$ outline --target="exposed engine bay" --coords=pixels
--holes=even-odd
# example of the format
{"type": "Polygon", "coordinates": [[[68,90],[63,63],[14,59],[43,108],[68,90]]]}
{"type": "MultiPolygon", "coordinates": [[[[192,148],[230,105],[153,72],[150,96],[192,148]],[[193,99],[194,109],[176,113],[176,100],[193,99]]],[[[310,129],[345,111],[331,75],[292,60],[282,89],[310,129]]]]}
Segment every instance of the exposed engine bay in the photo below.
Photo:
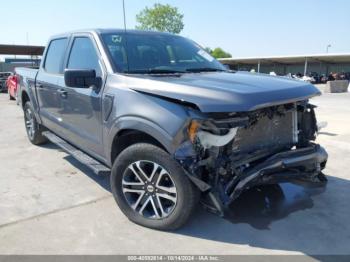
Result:
{"type": "Polygon", "coordinates": [[[179,161],[186,171],[190,179],[204,192],[208,193],[207,197],[211,203],[210,208],[222,215],[224,208],[232,203],[245,190],[257,185],[284,182],[302,182],[323,184],[327,181],[322,171],[325,167],[328,157],[326,151],[321,147],[313,142],[316,138],[318,130],[314,109],[316,107],[305,101],[293,103],[269,107],[250,112],[238,113],[222,113],[208,114],[208,118],[204,120],[192,120],[188,127],[188,140],[179,147],[174,157],[179,161]]]}

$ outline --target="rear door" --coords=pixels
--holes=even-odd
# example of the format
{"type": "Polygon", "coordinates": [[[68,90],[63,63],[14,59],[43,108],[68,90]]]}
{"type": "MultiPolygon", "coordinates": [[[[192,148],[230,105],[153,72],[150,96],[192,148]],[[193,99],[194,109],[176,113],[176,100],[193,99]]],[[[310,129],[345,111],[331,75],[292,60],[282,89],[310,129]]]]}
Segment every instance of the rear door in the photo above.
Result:
{"type": "Polygon", "coordinates": [[[102,84],[99,89],[93,88],[73,88],[65,86],[64,77],[59,78],[59,85],[64,87],[66,93],[62,101],[62,107],[60,112],[67,135],[67,139],[85,151],[98,158],[104,158],[104,153],[102,139],[102,112],[101,108],[102,104],[102,92],[104,81],[106,75],[102,59],[100,57],[100,53],[92,36],[88,34],[79,34],[72,37],[68,55],[64,64],[64,68],[71,69],[92,69],[96,71],[96,76],[102,78],[102,84]]]}
{"type": "Polygon", "coordinates": [[[63,63],[65,54],[68,46],[69,38],[60,38],[51,40],[46,51],[45,58],[36,78],[36,87],[40,111],[40,115],[44,125],[45,126],[59,135],[63,136],[62,127],[61,129],[62,119],[60,113],[62,106],[62,101],[61,97],[62,93],[62,86],[59,85],[58,81],[63,75],[63,63]]]}

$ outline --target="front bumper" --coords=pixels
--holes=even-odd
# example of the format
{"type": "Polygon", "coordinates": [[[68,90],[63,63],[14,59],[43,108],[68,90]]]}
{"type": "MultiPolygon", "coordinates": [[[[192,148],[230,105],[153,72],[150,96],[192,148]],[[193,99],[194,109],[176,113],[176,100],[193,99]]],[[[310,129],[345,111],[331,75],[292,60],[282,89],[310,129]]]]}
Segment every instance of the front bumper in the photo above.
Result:
{"type": "Polygon", "coordinates": [[[257,185],[266,184],[271,184],[284,182],[307,183],[312,183],[320,185],[324,185],[327,180],[321,171],[324,169],[328,158],[328,155],[324,148],[319,145],[312,144],[309,147],[282,152],[272,156],[263,162],[253,167],[241,175],[239,177],[237,182],[234,187],[231,188],[227,201],[224,201],[226,206],[230,205],[244,190],[257,185]]]}

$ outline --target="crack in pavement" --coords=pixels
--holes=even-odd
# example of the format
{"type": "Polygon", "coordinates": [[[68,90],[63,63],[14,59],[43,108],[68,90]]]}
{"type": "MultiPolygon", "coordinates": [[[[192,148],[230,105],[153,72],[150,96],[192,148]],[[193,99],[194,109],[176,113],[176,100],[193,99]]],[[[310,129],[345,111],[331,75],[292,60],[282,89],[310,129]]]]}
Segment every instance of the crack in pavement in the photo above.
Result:
{"type": "Polygon", "coordinates": [[[44,213],[39,214],[34,216],[22,219],[0,225],[0,229],[10,226],[15,225],[20,223],[25,222],[39,218],[65,211],[73,209],[78,207],[87,206],[87,205],[96,203],[114,197],[111,195],[106,195],[106,196],[96,199],[85,202],[67,207],[57,209],[44,213]]]}

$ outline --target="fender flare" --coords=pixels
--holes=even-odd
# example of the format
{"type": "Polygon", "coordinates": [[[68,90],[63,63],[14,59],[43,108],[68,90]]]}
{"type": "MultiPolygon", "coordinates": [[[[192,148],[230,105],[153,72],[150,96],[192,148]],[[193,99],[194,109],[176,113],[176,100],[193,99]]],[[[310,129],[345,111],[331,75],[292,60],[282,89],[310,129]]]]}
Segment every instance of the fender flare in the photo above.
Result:
{"type": "Polygon", "coordinates": [[[126,116],[117,119],[111,127],[108,133],[105,138],[106,143],[107,145],[106,150],[106,154],[108,162],[112,164],[111,155],[113,144],[114,139],[121,131],[126,130],[133,130],[145,133],[150,136],[157,140],[170,154],[174,154],[177,147],[173,143],[174,137],[167,132],[157,124],[151,121],[144,118],[132,116],[126,116]]]}

